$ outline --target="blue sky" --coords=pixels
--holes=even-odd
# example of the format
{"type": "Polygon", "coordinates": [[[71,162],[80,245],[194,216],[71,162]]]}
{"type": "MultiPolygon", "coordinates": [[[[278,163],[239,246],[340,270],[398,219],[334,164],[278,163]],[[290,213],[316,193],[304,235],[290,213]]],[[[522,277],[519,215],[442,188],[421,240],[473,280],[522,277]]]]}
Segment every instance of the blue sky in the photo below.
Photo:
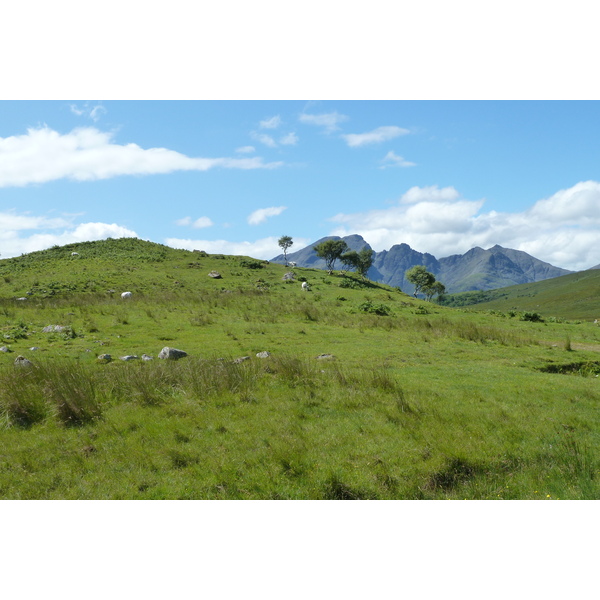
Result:
{"type": "Polygon", "coordinates": [[[280,253],[277,240],[282,234],[294,237],[293,251],[326,235],[360,234],[378,251],[403,242],[417,250],[441,257],[495,244],[522,250],[563,268],[584,269],[600,263],[600,143],[600,103],[594,101],[106,101],[0,101],[0,254],[6,257],[73,241],[132,235],[177,247],[269,258],[280,253]]]}

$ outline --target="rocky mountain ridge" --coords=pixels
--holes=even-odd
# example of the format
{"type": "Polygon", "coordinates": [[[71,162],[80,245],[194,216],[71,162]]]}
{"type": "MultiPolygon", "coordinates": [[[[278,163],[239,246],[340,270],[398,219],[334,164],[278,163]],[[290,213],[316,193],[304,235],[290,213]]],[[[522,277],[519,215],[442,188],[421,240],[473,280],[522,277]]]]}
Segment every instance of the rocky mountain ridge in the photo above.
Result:
{"type": "MultiPolygon", "coordinates": [[[[445,285],[447,293],[454,293],[476,290],[487,290],[519,284],[540,281],[568,274],[572,272],[555,266],[535,258],[524,252],[495,245],[487,250],[476,247],[461,255],[454,255],[439,259],[428,253],[422,253],[412,249],[408,244],[403,243],[392,246],[389,250],[374,253],[373,264],[367,276],[372,280],[401,288],[403,292],[412,293],[415,288],[403,277],[406,271],[416,265],[423,265],[440,281],[445,285]]],[[[295,262],[298,266],[325,269],[325,262],[317,256],[313,247],[324,241],[343,239],[350,249],[358,251],[365,247],[372,248],[361,236],[356,234],[341,238],[337,236],[330,236],[322,238],[300,250],[287,255],[288,261],[295,262]]],[[[277,255],[270,262],[285,263],[283,255],[277,255]]]]}

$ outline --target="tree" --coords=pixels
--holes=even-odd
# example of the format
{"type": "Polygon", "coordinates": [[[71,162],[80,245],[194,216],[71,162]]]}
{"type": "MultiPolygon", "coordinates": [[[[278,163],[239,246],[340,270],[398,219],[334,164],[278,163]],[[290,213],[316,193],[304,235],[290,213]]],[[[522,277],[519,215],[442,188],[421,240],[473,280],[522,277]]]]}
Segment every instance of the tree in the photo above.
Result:
{"type": "Polygon", "coordinates": [[[439,297],[445,293],[445,285],[438,281],[434,281],[431,285],[423,287],[422,291],[425,295],[427,300],[430,301],[436,295],[439,297]]]}
{"type": "Polygon", "coordinates": [[[336,260],[340,259],[342,255],[348,251],[348,247],[345,241],[341,240],[327,240],[314,247],[314,249],[318,257],[325,260],[327,269],[331,275],[334,268],[336,260]]]}
{"type": "Polygon", "coordinates": [[[287,258],[287,251],[293,244],[293,242],[292,237],[288,236],[282,236],[278,241],[278,245],[283,249],[284,257],[286,265],[286,267],[288,263],[287,258]]]}
{"type": "Polygon", "coordinates": [[[416,298],[418,293],[433,285],[435,281],[434,275],[427,271],[424,265],[417,265],[406,271],[405,276],[406,279],[415,286],[414,297],[416,298]]]}
{"type": "Polygon", "coordinates": [[[340,259],[345,266],[350,269],[355,269],[364,279],[373,262],[373,256],[374,252],[371,248],[364,247],[360,252],[352,251],[347,252],[340,257],[340,259]]]}

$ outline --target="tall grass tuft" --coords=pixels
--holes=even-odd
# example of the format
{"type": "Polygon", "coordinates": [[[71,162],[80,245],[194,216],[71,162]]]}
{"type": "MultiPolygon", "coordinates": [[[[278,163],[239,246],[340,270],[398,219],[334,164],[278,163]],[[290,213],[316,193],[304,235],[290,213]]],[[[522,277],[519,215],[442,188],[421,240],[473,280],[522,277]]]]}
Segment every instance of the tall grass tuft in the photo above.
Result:
{"type": "Polygon", "coordinates": [[[50,414],[50,407],[45,398],[43,387],[40,383],[35,368],[13,368],[3,373],[0,379],[0,408],[8,417],[11,424],[27,428],[47,418],[50,414]]]}
{"type": "Polygon", "coordinates": [[[101,407],[95,378],[79,363],[56,361],[39,363],[35,371],[37,375],[38,383],[42,387],[47,400],[55,406],[59,420],[64,424],[69,426],[76,425],[82,425],[92,422],[101,416],[101,407]]]}

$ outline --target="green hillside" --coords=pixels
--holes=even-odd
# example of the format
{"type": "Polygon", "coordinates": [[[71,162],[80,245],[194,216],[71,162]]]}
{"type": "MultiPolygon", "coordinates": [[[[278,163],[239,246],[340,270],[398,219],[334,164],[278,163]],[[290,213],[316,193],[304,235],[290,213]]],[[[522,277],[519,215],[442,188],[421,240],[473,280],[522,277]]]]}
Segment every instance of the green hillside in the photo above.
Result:
{"type": "Polygon", "coordinates": [[[285,281],[287,267],[239,256],[219,256],[173,249],[132,238],[69,245],[0,261],[0,499],[600,499],[599,423],[600,326],[569,320],[524,321],[498,310],[493,313],[445,307],[417,300],[395,289],[338,273],[296,268],[292,282],[285,281]],[[188,355],[176,361],[158,358],[164,346],[183,350],[188,355]],[[303,279],[310,283],[310,292],[300,289],[303,279]],[[121,299],[122,291],[132,291],[132,298],[121,299]]]}
{"type": "Polygon", "coordinates": [[[536,311],[546,317],[556,317],[567,319],[593,321],[600,318],[600,270],[587,270],[543,281],[513,286],[482,292],[467,292],[448,296],[445,303],[450,306],[471,306],[475,310],[536,311]]]}

